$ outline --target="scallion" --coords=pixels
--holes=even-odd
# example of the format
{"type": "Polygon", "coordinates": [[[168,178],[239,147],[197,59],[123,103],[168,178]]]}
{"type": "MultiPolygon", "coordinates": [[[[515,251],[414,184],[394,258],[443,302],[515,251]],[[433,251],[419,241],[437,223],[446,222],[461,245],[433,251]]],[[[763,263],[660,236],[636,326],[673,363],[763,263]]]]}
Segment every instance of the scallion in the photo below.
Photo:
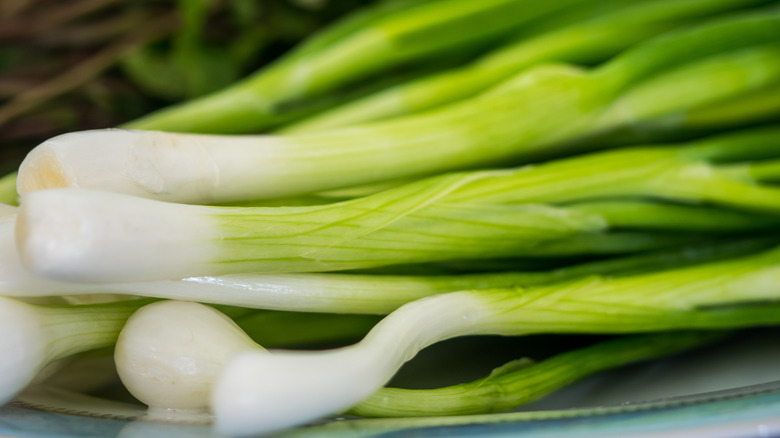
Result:
{"type": "Polygon", "coordinates": [[[212,402],[218,431],[229,434],[265,433],[282,429],[347,409],[370,395],[386,383],[401,365],[426,346],[446,338],[475,334],[523,335],[535,333],[617,333],[648,332],[681,329],[717,329],[778,324],[780,317],[776,301],[780,294],[777,285],[779,249],[775,248],[758,255],[670,271],[611,279],[592,277],[570,282],[529,289],[466,291],[434,296],[405,305],[379,323],[360,343],[341,349],[316,352],[253,352],[248,350],[235,355],[221,373],[214,389],[212,402]]]}

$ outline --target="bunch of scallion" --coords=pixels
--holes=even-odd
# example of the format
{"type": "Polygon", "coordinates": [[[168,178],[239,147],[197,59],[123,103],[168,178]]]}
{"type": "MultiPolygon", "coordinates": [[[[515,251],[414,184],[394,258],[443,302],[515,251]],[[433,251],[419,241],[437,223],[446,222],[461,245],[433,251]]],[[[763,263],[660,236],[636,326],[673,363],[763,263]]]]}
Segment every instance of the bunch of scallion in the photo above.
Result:
{"type": "MultiPolygon", "coordinates": [[[[235,84],[109,129],[64,133],[32,149],[16,172],[0,180],[0,384],[0,400],[7,401],[60,368],[67,357],[112,346],[118,377],[135,398],[152,408],[210,412],[218,432],[231,435],[275,432],[337,414],[394,418],[401,427],[404,417],[481,414],[510,410],[596,372],[717,343],[739,329],[780,324],[780,10],[779,2],[766,0],[557,0],[542,2],[523,0],[389,0],[355,10],[235,84]],[[585,334],[612,337],[537,361],[520,356],[476,380],[427,390],[385,387],[396,372],[425,347],[446,339],[470,335],[523,336],[585,334]]],[[[152,52],[138,52],[124,66],[138,76],[152,52]]],[[[206,11],[190,6],[190,25],[206,11]]]]}

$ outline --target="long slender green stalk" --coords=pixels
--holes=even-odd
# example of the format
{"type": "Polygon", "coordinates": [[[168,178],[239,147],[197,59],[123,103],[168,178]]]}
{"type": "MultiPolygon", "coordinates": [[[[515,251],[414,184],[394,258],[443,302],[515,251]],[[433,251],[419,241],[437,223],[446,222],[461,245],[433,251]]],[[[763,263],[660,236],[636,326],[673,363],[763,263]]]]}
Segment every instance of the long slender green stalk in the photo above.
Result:
{"type": "Polygon", "coordinates": [[[673,332],[618,338],[557,355],[538,363],[531,363],[527,360],[516,360],[496,369],[487,377],[470,382],[447,387],[427,390],[414,390],[395,388],[382,388],[350,409],[348,413],[370,417],[401,417],[479,414],[506,411],[543,397],[551,392],[597,372],[637,362],[644,361],[678,353],[723,339],[725,333],[717,332],[673,332]]]}
{"type": "Polygon", "coordinates": [[[77,306],[42,306],[28,304],[8,298],[0,297],[0,346],[3,352],[0,361],[0,403],[7,402],[28,384],[45,365],[55,360],[80,352],[110,346],[114,344],[121,329],[128,317],[137,309],[150,302],[149,300],[132,300],[108,304],[77,306]]]}
{"type": "Polygon", "coordinates": [[[753,231],[777,229],[780,224],[780,218],[769,216],[758,216],[741,212],[713,208],[634,201],[602,201],[571,205],[571,209],[598,215],[604,218],[612,229],[645,229],[671,231],[686,231],[734,233],[741,231],[753,231]]]}
{"type": "MultiPolygon", "coordinates": [[[[15,250],[14,213],[0,218],[0,291],[0,295],[23,297],[104,293],[176,299],[257,308],[319,312],[386,314],[407,302],[434,294],[459,290],[538,285],[593,274],[613,275],[680,266],[744,254],[766,248],[777,240],[766,238],[736,241],[708,242],[680,247],[691,235],[668,234],[614,233],[583,239],[569,239],[562,244],[569,252],[582,253],[629,252],[658,247],[670,249],[544,271],[524,272],[516,264],[507,268],[511,271],[481,274],[427,275],[289,274],[270,275],[246,273],[217,276],[200,276],[174,280],[119,283],[80,283],[52,281],[30,274],[22,265],[15,250]]],[[[640,215],[640,222],[655,218],[678,221],[698,229],[714,228],[729,231],[759,227],[765,219],[722,211],[685,207],[690,214],[675,216],[678,207],[668,205],[665,210],[668,214],[648,213],[642,204],[633,203],[629,209],[617,210],[619,214],[640,215]]],[[[609,213],[615,223],[627,225],[613,213],[609,213]]],[[[587,208],[587,203],[576,207],[587,208]]],[[[565,248],[556,248],[560,254],[565,248]]],[[[681,226],[675,223],[672,228],[681,226]]]]}
{"type": "Polygon", "coordinates": [[[548,242],[523,255],[514,254],[515,257],[545,259],[543,258],[596,256],[607,256],[673,248],[682,245],[702,243],[713,240],[713,234],[705,233],[700,233],[629,231],[610,231],[608,232],[580,234],[563,239],[548,242]]]}
{"type": "Polygon", "coordinates": [[[749,126],[780,121],[780,83],[770,85],[749,93],[689,110],[666,115],[640,123],[631,125],[588,140],[589,146],[584,144],[583,148],[597,147],[601,148],[657,142],[666,142],[694,138],[723,130],[743,128],[749,126]]]}
{"type": "Polygon", "coordinates": [[[232,133],[254,132],[280,124],[291,117],[284,109],[289,103],[321,95],[399,65],[406,64],[450,51],[469,51],[476,53],[482,47],[515,31],[524,24],[582,0],[567,0],[542,3],[525,0],[486,0],[478,2],[463,0],[432,0],[421,2],[401,0],[366,11],[343,21],[306,44],[299,50],[221,92],[157,112],[128,124],[127,128],[191,132],[232,133]]]}
{"type": "MultiPolygon", "coordinates": [[[[456,202],[481,203],[485,204],[528,202],[558,203],[617,196],[640,196],[691,202],[708,202],[754,211],[774,214],[778,213],[777,188],[770,185],[761,185],[751,173],[751,161],[776,157],[780,149],[780,129],[770,127],[717,136],[690,143],[685,147],[638,147],[592,154],[504,172],[503,176],[495,173],[492,178],[481,179],[460,188],[448,198],[456,202]]],[[[769,178],[766,167],[761,179],[769,178]]]]}
{"type": "Polygon", "coordinates": [[[429,261],[547,255],[578,254],[585,248],[599,254],[600,235],[611,227],[640,229],[666,228],[678,231],[711,231],[721,226],[731,230],[765,228],[775,220],[726,212],[715,221],[697,207],[659,204],[642,206],[626,202],[564,207],[548,205],[597,198],[643,196],[683,202],[705,202],[775,216],[780,212],[780,188],[759,184],[750,177],[750,162],[719,165],[713,162],[757,153],[762,157],[773,154],[780,145],[780,130],[768,129],[718,137],[683,148],[657,147],[610,151],[525,168],[444,175],[412,183],[363,198],[332,204],[306,207],[242,208],[179,205],[116,194],[75,189],[44,190],[26,194],[16,225],[16,239],[23,264],[37,274],[57,279],[110,282],[167,279],[246,272],[269,273],[330,271],[429,261]]]}
{"type": "Polygon", "coordinates": [[[344,410],[369,396],[388,381],[400,366],[427,345],[452,337],[475,334],[525,335],[535,333],[624,333],[692,329],[724,329],[780,323],[777,300],[780,296],[778,285],[780,249],[775,248],[758,255],[664,272],[610,279],[590,277],[570,282],[526,289],[466,291],[434,296],[405,305],[384,319],[358,344],[340,349],[316,352],[277,352],[260,354],[250,350],[234,355],[222,372],[213,390],[212,406],[216,416],[216,429],[225,434],[268,433],[344,410]]]}
{"type": "Polygon", "coordinates": [[[331,271],[416,262],[521,256],[550,256],[631,252],[644,249],[673,246],[697,236],[681,235],[680,231],[732,231],[765,229],[777,221],[734,213],[733,224],[725,213],[723,222],[710,220],[708,211],[693,207],[655,205],[642,209],[655,215],[642,216],[613,209],[620,206],[633,211],[635,203],[618,203],[562,208],[531,204],[514,205],[440,204],[429,202],[436,197],[393,196],[398,204],[365,209],[356,204],[304,211],[243,209],[239,210],[177,205],[107,193],[64,189],[36,192],[23,205],[16,227],[22,263],[38,275],[68,281],[105,282],[159,280],[248,272],[269,273],[331,271]],[[612,219],[617,227],[674,229],[675,233],[605,233],[612,219]],[[97,240],[75,233],[61,221],[84,224],[79,230],[93,229],[97,240]],[[107,220],[103,213],[110,212],[115,219],[107,220]],[[691,218],[680,223],[674,222],[681,218],[691,218]],[[406,203],[424,201],[416,206],[406,203]]]}
{"type": "Polygon", "coordinates": [[[177,202],[210,203],[284,196],[434,173],[446,170],[533,160],[578,148],[575,141],[620,127],[728,99],[780,81],[780,12],[772,11],[717,20],[689,30],[667,34],[640,45],[590,73],[568,67],[549,66],[533,69],[475,98],[428,113],[363,126],[295,136],[205,136],[138,131],[104,130],[67,134],[43,143],[27,156],[19,171],[18,189],[23,196],[33,190],[69,186],[100,189],[177,202]]]}
{"type": "Polygon", "coordinates": [[[769,160],[761,162],[751,163],[747,170],[751,178],[764,182],[778,182],[780,179],[780,160],[769,160]]]}
{"type": "Polygon", "coordinates": [[[551,27],[545,27],[535,32],[525,32],[518,41],[490,52],[470,65],[403,84],[330,110],[282,129],[286,133],[297,133],[353,125],[425,111],[474,96],[533,65],[552,61],[563,62],[592,63],[606,59],[633,45],[674,28],[682,27],[702,18],[740,8],[762,5],[766,1],[708,1],[653,0],[636,2],[615,1],[574,7],[574,12],[569,11],[551,27]]]}
{"type": "Polygon", "coordinates": [[[753,121],[763,121],[777,119],[780,114],[780,84],[774,84],[755,92],[723,102],[715,106],[706,107],[693,111],[685,116],[684,126],[699,129],[717,126],[735,126],[753,121]]]}
{"type": "MultiPolygon", "coordinates": [[[[704,162],[717,164],[733,161],[751,161],[747,163],[738,163],[731,167],[711,168],[702,173],[717,172],[744,183],[772,181],[780,177],[773,162],[752,160],[768,160],[778,156],[780,141],[780,129],[776,124],[768,126],[727,133],[683,143],[669,144],[666,151],[656,146],[649,150],[636,147],[619,151],[588,155],[589,159],[580,157],[539,164],[523,170],[528,173],[524,176],[514,175],[510,178],[526,182],[515,187],[529,195],[526,201],[541,202],[567,202],[584,197],[597,197],[621,195],[619,190],[612,189],[602,190],[614,181],[628,184],[633,194],[638,195],[635,182],[626,180],[635,172],[650,179],[658,167],[671,166],[670,173],[696,173],[695,168],[704,162]],[[558,185],[576,179],[582,183],[574,187],[558,185]],[[676,163],[663,163],[666,157],[676,163]],[[588,169],[598,169],[600,172],[592,172],[588,169]],[[681,149],[675,153],[673,147],[681,149]],[[679,152],[680,157],[672,157],[679,152]]],[[[298,201],[294,199],[276,200],[281,206],[288,202],[294,205],[313,205],[348,200],[355,197],[366,196],[401,185],[397,182],[373,186],[367,186],[305,197],[298,201]]],[[[713,115],[712,124],[722,120],[719,116],[713,115]]],[[[647,180],[639,183],[651,185],[647,180]]],[[[247,202],[247,206],[256,205],[247,202]]]]}

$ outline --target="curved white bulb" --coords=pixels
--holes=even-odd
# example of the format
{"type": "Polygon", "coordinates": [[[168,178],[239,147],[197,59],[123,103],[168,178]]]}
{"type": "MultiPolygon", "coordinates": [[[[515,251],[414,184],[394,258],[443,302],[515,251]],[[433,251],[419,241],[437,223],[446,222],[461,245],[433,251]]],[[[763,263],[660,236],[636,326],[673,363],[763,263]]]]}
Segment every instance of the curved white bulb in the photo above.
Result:
{"type": "Polygon", "coordinates": [[[456,292],[419,300],[403,306],[382,321],[359,343],[349,347],[321,352],[287,352],[275,351],[271,354],[243,352],[234,356],[220,374],[213,391],[212,406],[218,431],[228,435],[241,435],[274,432],[346,410],[381,388],[406,361],[427,345],[450,337],[474,333],[495,333],[489,304],[468,292],[456,292]]]}
{"type": "Polygon", "coordinates": [[[217,374],[233,354],[242,350],[263,350],[226,316],[212,308],[198,303],[179,301],[162,301],[145,306],[133,314],[119,335],[115,350],[115,361],[120,378],[128,390],[138,399],[151,407],[182,409],[204,409],[209,407],[212,386],[217,374]]]}

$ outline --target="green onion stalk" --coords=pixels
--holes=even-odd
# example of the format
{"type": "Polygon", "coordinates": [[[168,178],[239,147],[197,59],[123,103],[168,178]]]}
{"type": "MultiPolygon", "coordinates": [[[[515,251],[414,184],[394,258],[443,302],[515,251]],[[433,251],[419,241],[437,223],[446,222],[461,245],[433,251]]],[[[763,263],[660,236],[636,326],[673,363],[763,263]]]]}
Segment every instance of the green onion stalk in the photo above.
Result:
{"type": "MultiPolygon", "coordinates": [[[[59,296],[71,297],[86,294],[111,294],[176,299],[253,308],[315,312],[386,314],[406,303],[430,295],[459,290],[529,286],[566,280],[585,275],[625,275],[644,271],[665,269],[741,255],[767,248],[778,241],[771,237],[733,239],[705,234],[692,237],[705,242],[684,244],[693,236],[679,234],[617,232],[566,241],[557,251],[568,248],[570,252],[590,254],[616,252],[628,252],[657,247],[663,248],[650,252],[576,264],[543,271],[523,271],[522,261],[509,261],[503,272],[421,275],[388,275],[345,273],[301,273],[279,274],[240,273],[215,276],[196,276],[173,280],[142,281],[134,282],[84,283],[49,280],[32,274],[24,268],[16,252],[14,241],[15,210],[0,219],[0,295],[24,298],[59,296]]],[[[695,228],[713,231],[760,230],[765,225],[771,227],[777,222],[754,216],[706,208],[682,207],[688,214],[678,217],[679,207],[665,205],[666,217],[678,228],[680,221],[695,228]]],[[[644,216],[644,221],[655,216],[645,210],[643,204],[632,203],[630,214],[644,216]]],[[[615,221],[630,222],[611,213],[615,221]]],[[[578,208],[589,208],[586,203],[578,208]]],[[[614,206],[625,204],[603,204],[614,206]]]]}
{"type": "MultiPolygon", "coordinates": [[[[630,145],[688,140],[718,132],[757,126],[775,124],[780,121],[780,82],[756,90],[727,100],[681,112],[668,114],[640,123],[624,127],[586,140],[583,148],[609,148],[630,145]]],[[[328,193],[311,195],[310,203],[322,202],[332,194],[328,193]]]]}
{"type": "MultiPolygon", "coordinates": [[[[248,350],[271,354],[255,343],[222,314],[209,307],[197,303],[178,301],[163,301],[146,306],[135,313],[123,328],[115,349],[115,360],[120,377],[127,388],[138,399],[153,408],[206,410],[209,406],[211,390],[218,375],[232,356],[248,350]]],[[[688,332],[655,334],[613,340],[557,356],[534,365],[523,359],[512,362],[496,370],[487,377],[470,383],[432,390],[381,389],[351,409],[351,413],[367,416],[400,416],[445,415],[497,411],[514,408],[597,371],[673,353],[716,341],[725,337],[723,332],[688,332]]]]}
{"type": "Polygon", "coordinates": [[[249,349],[234,355],[221,371],[213,389],[212,405],[218,432],[233,435],[277,431],[345,410],[368,397],[385,384],[401,365],[426,346],[448,338],[473,334],[524,335],[539,333],[629,333],[677,330],[740,328],[780,323],[778,284],[780,249],[774,248],[757,255],[669,271],[617,278],[589,277],[568,282],[525,289],[502,289],[454,292],[421,299],[403,306],[380,322],[361,342],[345,348],[315,352],[260,352],[249,349]]]}
{"type": "Polygon", "coordinates": [[[441,388],[415,390],[396,388],[382,388],[349,409],[348,413],[368,417],[406,417],[485,414],[509,410],[538,399],[556,390],[597,372],[659,357],[674,354],[722,340],[726,334],[718,331],[697,332],[665,332],[617,338],[568,352],[562,353],[538,363],[525,359],[518,359],[493,370],[488,376],[474,381],[441,388]]]}
{"type": "Polygon", "coordinates": [[[15,236],[22,263],[37,275],[66,281],[113,282],[180,279],[185,277],[247,273],[319,272],[437,261],[528,256],[570,255],[597,250],[609,230],[629,232],[657,230],[681,232],[771,229],[780,210],[780,189],[760,182],[779,168],[772,159],[780,146],[780,129],[763,129],[708,139],[685,147],[643,147],[605,152],[515,169],[480,171],[441,175],[346,202],[304,207],[211,207],[168,203],[107,192],[78,189],[42,190],[26,194],[17,219],[15,236]],[[644,204],[629,200],[581,204],[585,200],[650,196],[658,201],[644,204]],[[712,216],[715,207],[736,211],[712,216]]]}
{"type": "Polygon", "coordinates": [[[738,123],[743,124],[755,121],[762,122],[777,120],[780,115],[780,84],[773,84],[754,92],[735,98],[716,106],[700,108],[686,115],[683,123],[693,129],[710,129],[714,126],[734,126],[738,123]]]}
{"type": "Polygon", "coordinates": [[[330,129],[422,112],[474,96],[532,66],[547,62],[565,62],[593,64],[609,58],[636,44],[665,32],[697,22],[723,12],[732,12],[737,9],[764,5],[766,1],[729,1],[703,2],[699,0],[686,1],[652,0],[635,2],[611,1],[571,8],[553,23],[543,22],[541,26],[531,26],[514,42],[493,50],[469,65],[408,82],[340,106],[283,128],[280,132],[293,133],[330,129]]]}
{"type": "Polygon", "coordinates": [[[522,74],[477,97],[427,113],[372,124],[303,135],[281,136],[216,136],[166,133],[155,131],[100,130],[66,134],[41,144],[28,155],[19,170],[18,187],[21,196],[38,189],[64,187],[94,188],[169,201],[191,203],[217,203],[237,200],[291,196],[341,187],[425,175],[449,170],[535,160],[583,148],[577,142],[618,128],[732,98],[780,82],[780,12],[770,11],[709,21],[697,27],[669,33],[639,45],[591,72],[564,66],[541,66],[522,74]]]}
{"type": "Polygon", "coordinates": [[[281,58],[238,83],[216,93],[156,112],[125,125],[129,129],[138,129],[210,133],[248,133],[270,128],[300,116],[300,102],[316,98],[400,66],[431,57],[474,54],[500,41],[526,24],[582,2],[582,0],[567,0],[541,3],[528,0],[488,0],[477,2],[465,0],[437,0],[419,1],[401,0],[387,2],[356,12],[313,37],[281,58]]]}

